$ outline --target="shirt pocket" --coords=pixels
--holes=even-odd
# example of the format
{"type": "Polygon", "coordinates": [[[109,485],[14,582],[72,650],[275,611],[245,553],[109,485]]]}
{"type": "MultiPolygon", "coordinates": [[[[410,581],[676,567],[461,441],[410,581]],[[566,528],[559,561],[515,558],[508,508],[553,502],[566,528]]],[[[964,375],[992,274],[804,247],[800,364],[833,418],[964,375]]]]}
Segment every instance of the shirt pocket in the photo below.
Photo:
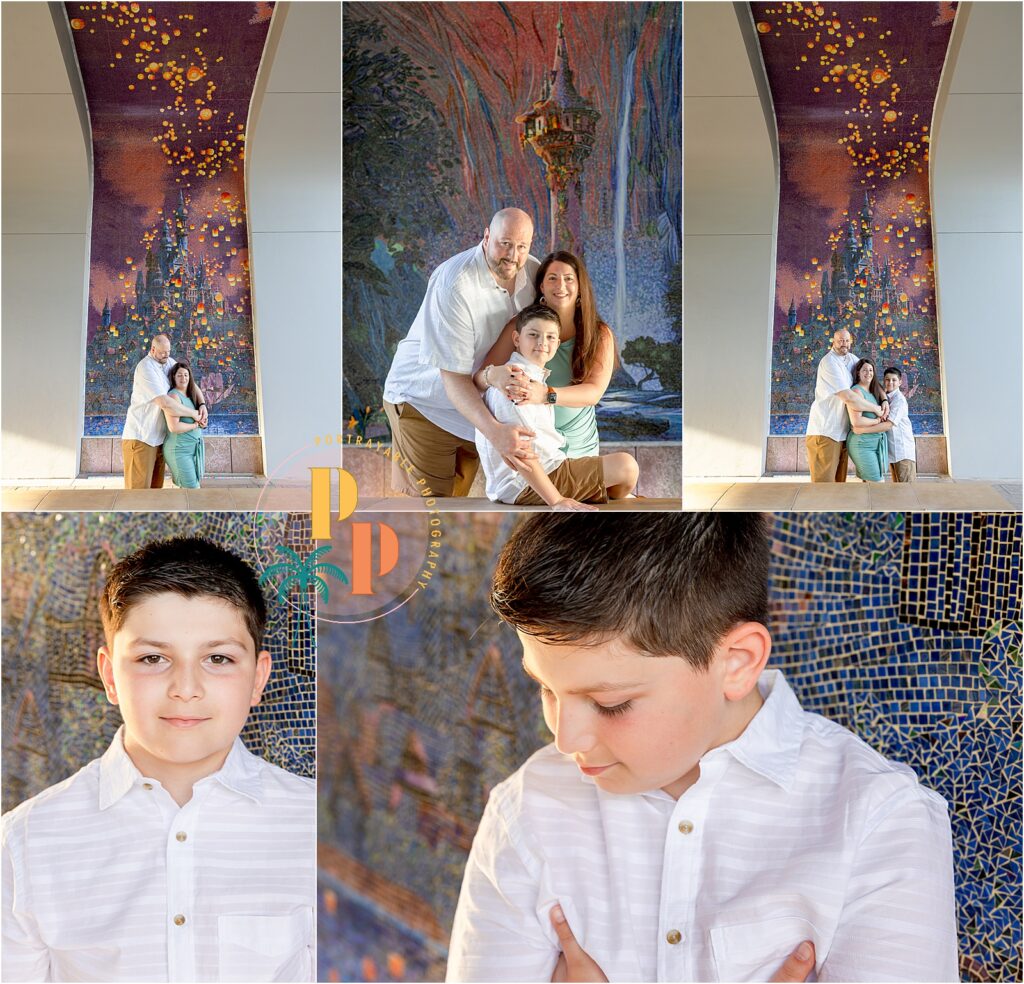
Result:
{"type": "MultiPolygon", "coordinates": [[[[727,914],[717,920],[709,931],[718,980],[738,982],[753,981],[769,981],[800,942],[810,939],[815,945],[816,966],[824,955],[822,935],[795,902],[779,904],[771,900],[766,900],[759,908],[764,915],[759,916],[747,909],[741,913],[727,914]]],[[[807,979],[812,982],[818,979],[813,971],[807,979]]]]}
{"type": "Polygon", "coordinates": [[[244,914],[222,915],[218,917],[219,965],[219,980],[229,982],[311,981],[312,974],[313,907],[301,907],[286,915],[248,915],[244,914]]]}

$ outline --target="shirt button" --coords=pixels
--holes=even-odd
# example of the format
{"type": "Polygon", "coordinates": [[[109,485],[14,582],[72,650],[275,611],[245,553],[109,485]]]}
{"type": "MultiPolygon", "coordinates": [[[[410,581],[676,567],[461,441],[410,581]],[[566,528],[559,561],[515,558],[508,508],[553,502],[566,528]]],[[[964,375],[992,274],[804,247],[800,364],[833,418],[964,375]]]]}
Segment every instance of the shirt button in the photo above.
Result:
{"type": "Polygon", "coordinates": [[[694,824],[688,820],[681,820],[678,825],[678,829],[682,834],[687,835],[693,832],[694,828],[694,824]]]}
{"type": "Polygon", "coordinates": [[[178,914],[173,917],[173,921],[176,926],[181,926],[185,924],[186,920],[185,916],[181,914],[178,914]]]}
{"type": "Polygon", "coordinates": [[[176,833],[176,841],[183,842],[187,840],[187,835],[184,831],[180,831],[176,833]]]}
{"type": "Polygon", "coordinates": [[[667,942],[672,945],[678,944],[682,940],[682,935],[678,930],[672,929],[666,935],[667,942]]]}
{"type": "Polygon", "coordinates": [[[154,789],[152,784],[147,782],[148,783],[143,783],[143,788],[146,790],[150,790],[154,789]]]}

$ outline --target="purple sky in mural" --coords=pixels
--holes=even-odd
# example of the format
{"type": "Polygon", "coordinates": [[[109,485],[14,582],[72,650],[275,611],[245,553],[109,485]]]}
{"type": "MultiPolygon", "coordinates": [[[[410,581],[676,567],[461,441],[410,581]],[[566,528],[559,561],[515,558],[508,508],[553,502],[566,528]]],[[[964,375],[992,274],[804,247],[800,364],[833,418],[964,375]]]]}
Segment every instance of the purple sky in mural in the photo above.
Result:
{"type": "Polygon", "coordinates": [[[273,3],[72,4],[66,5],[87,98],[93,137],[94,185],[87,334],[86,433],[118,433],[117,411],[127,406],[132,370],[155,330],[171,334],[174,356],[191,361],[214,406],[210,425],[219,432],[255,432],[256,406],[244,190],[244,147],[248,108],[273,8],[273,3]]]}
{"type": "Polygon", "coordinates": [[[941,409],[928,174],[928,153],[934,101],[955,12],[955,3],[848,3],[836,4],[752,3],[752,9],[777,119],[781,165],[773,349],[772,433],[800,433],[812,398],[815,368],[835,327],[846,326],[854,333],[856,352],[902,368],[919,429],[941,433],[941,409]]]}

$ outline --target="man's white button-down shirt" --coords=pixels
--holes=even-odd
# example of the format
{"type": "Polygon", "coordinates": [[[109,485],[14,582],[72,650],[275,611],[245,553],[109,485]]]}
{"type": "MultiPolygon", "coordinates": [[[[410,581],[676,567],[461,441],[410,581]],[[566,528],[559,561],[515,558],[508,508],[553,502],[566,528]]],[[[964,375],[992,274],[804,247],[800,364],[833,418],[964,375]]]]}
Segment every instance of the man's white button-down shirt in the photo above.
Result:
{"type": "Polygon", "coordinates": [[[162,445],[168,435],[168,431],[162,409],[151,402],[156,397],[166,395],[171,388],[168,373],[174,362],[170,359],[163,365],[148,353],[137,365],[134,372],[131,400],[122,434],[122,440],[137,440],[153,446],[162,445]]]}
{"type": "Polygon", "coordinates": [[[801,940],[814,941],[819,981],[958,981],[950,825],[944,800],[919,785],[911,769],[885,760],[843,727],[803,710],[780,673],[768,670],[759,682],[765,703],[739,739],[710,751],[701,759],[699,780],[676,801],[660,790],[634,796],[604,793],[552,745],[540,750],[518,772],[493,790],[471,850],[455,918],[448,965],[448,981],[549,981],[560,949],[547,913],[557,901],[578,941],[611,981],[768,981],[801,940]]]}
{"type": "Polygon", "coordinates": [[[445,390],[440,370],[467,375],[477,370],[506,323],[519,311],[533,302],[536,292],[532,280],[540,263],[531,255],[518,273],[512,295],[498,284],[489,270],[482,243],[441,263],[431,274],[423,301],[407,336],[399,343],[384,386],[384,399],[393,404],[409,402],[426,418],[449,433],[466,440],[474,440],[474,427],[452,405],[445,390]]]}
{"type": "Polygon", "coordinates": [[[842,357],[830,349],[820,362],[817,370],[814,402],[810,408],[806,436],[823,436],[842,442],[846,440],[850,430],[849,416],[845,403],[835,394],[853,387],[852,370],[859,358],[851,352],[842,357]]]}
{"type": "Polygon", "coordinates": [[[126,755],[120,730],[106,753],[69,778],[20,805],[3,817],[3,921],[2,976],[4,981],[313,981],[315,878],[315,783],[274,766],[248,752],[238,738],[220,771],[195,783],[192,799],[181,808],[158,781],[143,776],[126,755]]]}
{"type": "Polygon", "coordinates": [[[890,463],[906,460],[916,461],[915,442],[911,422],[909,416],[909,405],[902,391],[897,390],[887,396],[890,406],[890,412],[888,420],[893,423],[893,427],[886,434],[888,448],[888,455],[890,463]]]}

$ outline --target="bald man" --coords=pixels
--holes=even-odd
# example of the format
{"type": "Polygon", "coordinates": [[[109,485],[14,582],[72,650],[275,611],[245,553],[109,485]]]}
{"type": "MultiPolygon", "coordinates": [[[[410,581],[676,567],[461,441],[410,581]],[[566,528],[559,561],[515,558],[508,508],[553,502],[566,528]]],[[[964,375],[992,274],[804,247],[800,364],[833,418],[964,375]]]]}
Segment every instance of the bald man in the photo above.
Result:
{"type": "Polygon", "coordinates": [[[517,312],[535,301],[533,279],[539,264],[530,254],[534,223],[528,214],[517,208],[505,208],[494,214],[479,244],[442,262],[431,274],[422,304],[407,336],[399,344],[384,386],[384,407],[390,424],[397,468],[408,491],[420,495],[426,487],[433,496],[467,496],[479,466],[473,431],[478,428],[504,456],[532,458],[532,434],[526,427],[499,423],[486,407],[472,379],[502,328],[517,312]],[[411,474],[400,468],[404,463],[412,464],[411,474]]]}
{"type": "MultiPolygon", "coordinates": [[[[846,482],[848,460],[845,442],[851,428],[847,408],[878,414],[878,406],[865,400],[853,390],[852,369],[859,359],[852,351],[852,335],[847,329],[838,329],[833,336],[831,348],[818,365],[814,401],[810,410],[805,439],[808,461],[812,482],[846,482]]],[[[889,410],[887,402],[881,410],[881,419],[886,419],[889,410]]]]}

